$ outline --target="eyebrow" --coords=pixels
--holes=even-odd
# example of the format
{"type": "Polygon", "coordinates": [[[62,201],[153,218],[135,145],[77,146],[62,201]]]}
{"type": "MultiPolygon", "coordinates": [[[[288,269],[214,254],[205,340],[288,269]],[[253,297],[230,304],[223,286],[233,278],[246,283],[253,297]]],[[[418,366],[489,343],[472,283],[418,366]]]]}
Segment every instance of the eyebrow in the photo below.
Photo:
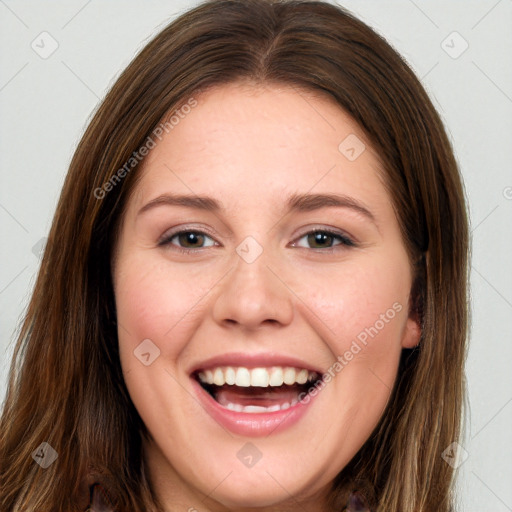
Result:
{"type": "MultiPolygon", "coordinates": [[[[349,196],[336,194],[293,194],[287,198],[286,203],[287,212],[297,211],[302,212],[307,212],[316,210],[327,207],[338,207],[351,209],[367,218],[376,224],[375,218],[371,211],[359,201],[349,196]]],[[[206,211],[215,213],[220,212],[225,212],[225,208],[220,202],[213,198],[208,196],[163,194],[150,201],[140,209],[137,216],[147,211],[160,206],[179,206],[206,211]]]]}
{"type": "Polygon", "coordinates": [[[208,211],[216,212],[224,210],[224,209],[218,201],[210,197],[193,195],[181,195],[163,194],[150,201],[140,209],[137,215],[139,215],[153,208],[161,206],[179,206],[208,211]]]}

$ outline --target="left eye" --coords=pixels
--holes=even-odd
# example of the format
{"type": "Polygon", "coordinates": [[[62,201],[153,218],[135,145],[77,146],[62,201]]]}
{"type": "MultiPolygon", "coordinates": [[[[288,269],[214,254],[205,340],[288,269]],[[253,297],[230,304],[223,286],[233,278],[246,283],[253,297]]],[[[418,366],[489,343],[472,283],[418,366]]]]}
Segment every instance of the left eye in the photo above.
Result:
{"type": "MultiPolygon", "coordinates": [[[[344,235],[324,230],[316,230],[307,233],[297,240],[301,241],[301,240],[305,239],[307,244],[313,245],[313,249],[331,248],[333,246],[338,245],[353,246],[355,245],[353,241],[344,235]],[[334,243],[337,239],[338,243],[334,243]],[[316,246],[320,244],[320,247],[316,246]]],[[[299,243],[297,244],[301,247],[306,247],[299,243]]]]}
{"type": "Polygon", "coordinates": [[[172,241],[176,239],[179,243],[179,247],[186,249],[193,249],[206,247],[215,245],[215,242],[208,236],[206,234],[199,231],[181,231],[163,239],[158,245],[165,245],[169,244],[174,245],[178,245],[172,241]],[[209,239],[212,243],[205,244],[205,239],[209,239]]]}

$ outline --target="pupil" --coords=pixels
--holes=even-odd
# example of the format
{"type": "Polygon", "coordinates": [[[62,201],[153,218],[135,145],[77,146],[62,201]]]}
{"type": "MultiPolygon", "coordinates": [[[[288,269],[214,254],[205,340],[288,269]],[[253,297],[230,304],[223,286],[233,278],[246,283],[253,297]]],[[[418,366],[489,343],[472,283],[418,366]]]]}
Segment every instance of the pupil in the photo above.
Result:
{"type": "Polygon", "coordinates": [[[193,244],[198,244],[200,241],[201,236],[193,232],[187,232],[187,233],[180,235],[180,243],[186,245],[186,244],[190,244],[195,245],[193,244]]]}
{"type": "Polygon", "coordinates": [[[317,232],[310,235],[310,241],[309,239],[310,244],[311,242],[322,245],[323,244],[327,243],[331,237],[331,236],[321,232],[317,232]]]}

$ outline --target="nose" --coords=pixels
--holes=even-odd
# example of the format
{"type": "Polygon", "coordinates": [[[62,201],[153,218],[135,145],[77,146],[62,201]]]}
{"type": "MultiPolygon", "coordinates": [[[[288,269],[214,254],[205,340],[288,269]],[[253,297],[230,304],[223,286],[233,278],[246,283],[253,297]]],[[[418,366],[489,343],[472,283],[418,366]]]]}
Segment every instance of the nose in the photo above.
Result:
{"type": "Polygon", "coordinates": [[[237,325],[247,330],[255,330],[264,325],[271,324],[288,325],[293,319],[293,293],[286,285],[285,279],[276,268],[269,268],[265,252],[255,261],[249,263],[237,256],[232,270],[223,281],[223,285],[219,291],[213,309],[213,316],[217,323],[224,326],[237,325]]]}

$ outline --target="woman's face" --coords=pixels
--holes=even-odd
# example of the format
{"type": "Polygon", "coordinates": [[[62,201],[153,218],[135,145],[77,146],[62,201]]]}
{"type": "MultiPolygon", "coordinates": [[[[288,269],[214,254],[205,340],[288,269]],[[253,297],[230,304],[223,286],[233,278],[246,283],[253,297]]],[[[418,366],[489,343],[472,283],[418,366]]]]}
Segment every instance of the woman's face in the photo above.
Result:
{"type": "Polygon", "coordinates": [[[420,330],[408,313],[412,274],[390,199],[382,182],[381,166],[360,128],[329,99],[288,87],[233,84],[212,89],[193,100],[145,158],[140,180],[124,215],[113,268],[121,362],[128,391],[150,435],[145,448],[153,484],[163,503],[174,504],[172,510],[214,510],[256,508],[296,510],[298,501],[308,505],[308,510],[319,510],[332,480],[363,445],[381,417],[395,381],[401,348],[417,345],[420,330]]]}

